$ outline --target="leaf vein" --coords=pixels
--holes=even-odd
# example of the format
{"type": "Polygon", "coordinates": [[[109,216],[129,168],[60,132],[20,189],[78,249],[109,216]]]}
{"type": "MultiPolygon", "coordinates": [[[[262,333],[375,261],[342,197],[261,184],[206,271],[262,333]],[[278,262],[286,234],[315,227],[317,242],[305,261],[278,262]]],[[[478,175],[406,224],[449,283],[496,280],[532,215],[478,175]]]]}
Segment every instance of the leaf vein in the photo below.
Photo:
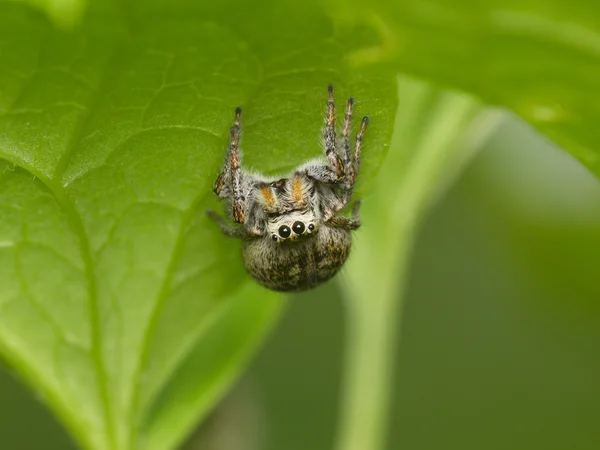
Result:
{"type": "MultiPolygon", "coordinates": [[[[132,415],[138,412],[135,410],[140,394],[140,383],[137,381],[141,375],[144,364],[146,362],[150,348],[150,341],[153,333],[158,321],[159,313],[170,292],[173,275],[185,242],[186,231],[189,227],[197,207],[209,194],[201,192],[191,203],[181,220],[178,236],[172,251],[166,273],[154,305],[142,342],[142,350],[140,353],[131,383],[135,388],[132,392],[132,396],[129,402],[129,407],[132,415]]],[[[133,449],[133,436],[131,436],[132,441],[129,447],[133,449]]],[[[132,424],[136,418],[132,416],[130,419],[132,424]]]]}
{"type": "MultiPolygon", "coordinates": [[[[85,269],[90,307],[90,321],[92,332],[92,346],[91,353],[98,377],[100,401],[104,409],[106,431],[109,440],[114,440],[107,387],[108,380],[104,367],[101,349],[100,320],[98,313],[98,303],[96,283],[96,277],[90,244],[81,219],[70,199],[66,195],[62,187],[54,182],[34,167],[16,155],[8,154],[0,149],[0,158],[22,168],[40,180],[52,194],[67,216],[74,233],[78,238],[80,250],[85,269]]],[[[71,418],[66,417],[65,421],[72,422],[71,418]]],[[[114,443],[110,446],[114,448],[114,443]]]]}
{"type": "Polygon", "coordinates": [[[54,178],[58,180],[63,176],[72,155],[77,146],[81,141],[84,130],[91,120],[93,111],[100,101],[104,93],[108,90],[110,85],[114,80],[114,75],[117,69],[112,66],[117,64],[119,52],[118,48],[113,53],[112,57],[108,58],[108,61],[104,69],[103,74],[99,83],[89,100],[89,105],[82,114],[73,131],[64,151],[55,168],[54,174],[54,178]]]}

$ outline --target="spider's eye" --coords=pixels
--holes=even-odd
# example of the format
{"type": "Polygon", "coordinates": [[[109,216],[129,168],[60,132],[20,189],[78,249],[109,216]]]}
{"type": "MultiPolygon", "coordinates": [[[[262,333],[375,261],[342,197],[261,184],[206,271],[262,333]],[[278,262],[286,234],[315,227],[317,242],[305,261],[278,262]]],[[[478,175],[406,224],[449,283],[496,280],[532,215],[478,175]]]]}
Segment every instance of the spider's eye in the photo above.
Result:
{"type": "Polygon", "coordinates": [[[280,189],[285,185],[287,180],[284,178],[283,178],[276,181],[270,183],[270,186],[274,188],[280,189]]]}
{"type": "Polygon", "coordinates": [[[313,224],[309,224],[308,227],[309,230],[312,231],[313,231],[315,227],[314,226],[313,224]]]}
{"type": "Polygon", "coordinates": [[[277,241],[278,237],[277,239],[277,235],[273,234],[272,236],[272,240],[275,241],[277,241]]]}
{"type": "Polygon", "coordinates": [[[291,230],[288,226],[282,225],[279,229],[278,231],[279,235],[283,238],[288,238],[291,234],[291,230]]]}
{"type": "Polygon", "coordinates": [[[295,233],[299,235],[303,233],[305,231],[305,227],[304,223],[300,222],[301,221],[297,221],[293,224],[292,228],[295,233]]]}

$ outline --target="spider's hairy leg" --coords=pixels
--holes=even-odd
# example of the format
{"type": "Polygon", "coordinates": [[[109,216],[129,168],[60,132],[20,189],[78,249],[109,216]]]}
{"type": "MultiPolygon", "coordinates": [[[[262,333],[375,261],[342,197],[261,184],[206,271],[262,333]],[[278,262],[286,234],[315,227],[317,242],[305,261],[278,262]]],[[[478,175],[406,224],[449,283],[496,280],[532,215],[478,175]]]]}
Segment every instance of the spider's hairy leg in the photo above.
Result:
{"type": "Polygon", "coordinates": [[[349,97],[347,101],[342,130],[341,149],[341,154],[344,165],[347,180],[353,180],[349,182],[353,182],[354,176],[351,157],[349,139],[348,139],[350,128],[352,116],[352,110],[354,101],[353,97],[349,97]]]}
{"type": "Polygon", "coordinates": [[[345,199],[343,195],[344,191],[340,191],[337,186],[327,185],[322,185],[318,187],[320,209],[322,214],[322,219],[325,223],[333,217],[346,205],[345,199]]]}
{"type": "Polygon", "coordinates": [[[356,136],[355,145],[355,149],[353,157],[353,172],[355,177],[358,171],[360,164],[361,149],[362,139],[365,131],[369,123],[369,116],[364,116],[361,121],[360,127],[358,132],[356,136]]]}
{"type": "Polygon", "coordinates": [[[222,217],[213,210],[206,211],[207,216],[216,222],[224,235],[231,237],[238,238],[243,238],[249,236],[249,233],[243,228],[234,227],[228,224],[223,217],[222,217]]]}
{"type": "Polygon", "coordinates": [[[343,229],[348,231],[357,230],[360,226],[360,221],[348,218],[341,216],[333,216],[326,224],[332,227],[343,229]]]}
{"type": "Polygon", "coordinates": [[[245,221],[244,206],[245,200],[243,192],[242,179],[242,171],[240,165],[239,141],[240,139],[240,124],[241,108],[237,106],[235,113],[235,119],[234,124],[230,130],[230,138],[227,156],[226,165],[230,175],[232,200],[232,218],[234,222],[243,224],[245,221]]]}
{"type": "Polygon", "coordinates": [[[328,85],[328,97],[325,120],[325,126],[323,129],[323,139],[324,151],[328,161],[327,167],[317,163],[313,165],[309,164],[305,166],[306,174],[310,177],[318,181],[326,183],[338,183],[344,180],[346,174],[344,169],[345,163],[336,150],[335,113],[335,109],[333,93],[333,85],[328,85]]]}
{"type": "MultiPolygon", "coordinates": [[[[231,192],[231,180],[230,159],[231,143],[228,147],[225,160],[222,171],[217,177],[213,185],[213,192],[221,198],[226,198],[230,196],[231,192]]],[[[239,128],[240,124],[241,109],[238,107],[235,112],[234,126],[239,128]]]]}
{"type": "Polygon", "coordinates": [[[346,188],[342,195],[343,205],[347,204],[351,196],[358,172],[360,164],[361,150],[362,139],[369,122],[368,116],[364,116],[361,121],[361,123],[355,139],[355,147],[353,156],[349,165],[348,175],[345,180],[346,188]]]}
{"type": "Polygon", "coordinates": [[[341,216],[335,216],[326,222],[329,226],[336,228],[340,228],[349,231],[358,229],[360,226],[360,219],[359,215],[360,201],[355,201],[352,212],[352,218],[349,218],[341,216]]]}
{"type": "Polygon", "coordinates": [[[310,165],[306,167],[306,175],[318,181],[325,183],[336,183],[340,180],[336,173],[328,167],[320,165],[314,164],[316,165],[310,165]]]}
{"type": "Polygon", "coordinates": [[[335,113],[335,109],[333,91],[333,85],[328,85],[328,98],[326,110],[325,126],[323,129],[323,138],[324,150],[329,163],[329,167],[336,177],[336,181],[341,180],[344,176],[344,169],[343,162],[336,151],[335,113]]]}

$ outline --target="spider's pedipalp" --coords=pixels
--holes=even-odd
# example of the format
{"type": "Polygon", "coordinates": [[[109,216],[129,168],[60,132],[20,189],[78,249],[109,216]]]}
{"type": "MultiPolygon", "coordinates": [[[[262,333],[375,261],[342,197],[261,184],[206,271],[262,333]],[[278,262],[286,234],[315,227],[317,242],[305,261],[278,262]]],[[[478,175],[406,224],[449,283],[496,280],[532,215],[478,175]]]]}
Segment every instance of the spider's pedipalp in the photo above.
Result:
{"type": "Polygon", "coordinates": [[[227,198],[229,195],[229,187],[227,186],[225,172],[221,172],[217,177],[213,185],[213,192],[221,198],[227,198]]]}

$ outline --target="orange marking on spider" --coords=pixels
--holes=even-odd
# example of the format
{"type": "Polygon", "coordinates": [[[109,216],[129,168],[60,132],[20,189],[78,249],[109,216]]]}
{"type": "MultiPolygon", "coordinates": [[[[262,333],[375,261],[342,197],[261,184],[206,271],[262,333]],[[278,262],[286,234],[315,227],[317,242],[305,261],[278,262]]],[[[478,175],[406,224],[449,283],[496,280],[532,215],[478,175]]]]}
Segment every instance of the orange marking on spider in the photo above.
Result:
{"type": "Polygon", "coordinates": [[[275,199],[272,192],[271,188],[267,186],[263,186],[260,190],[262,196],[267,206],[271,208],[274,207],[275,203],[275,199]]]}
{"type": "Polygon", "coordinates": [[[303,203],[303,190],[302,181],[300,177],[298,176],[294,176],[292,180],[291,187],[292,200],[296,203],[303,203]]]}

